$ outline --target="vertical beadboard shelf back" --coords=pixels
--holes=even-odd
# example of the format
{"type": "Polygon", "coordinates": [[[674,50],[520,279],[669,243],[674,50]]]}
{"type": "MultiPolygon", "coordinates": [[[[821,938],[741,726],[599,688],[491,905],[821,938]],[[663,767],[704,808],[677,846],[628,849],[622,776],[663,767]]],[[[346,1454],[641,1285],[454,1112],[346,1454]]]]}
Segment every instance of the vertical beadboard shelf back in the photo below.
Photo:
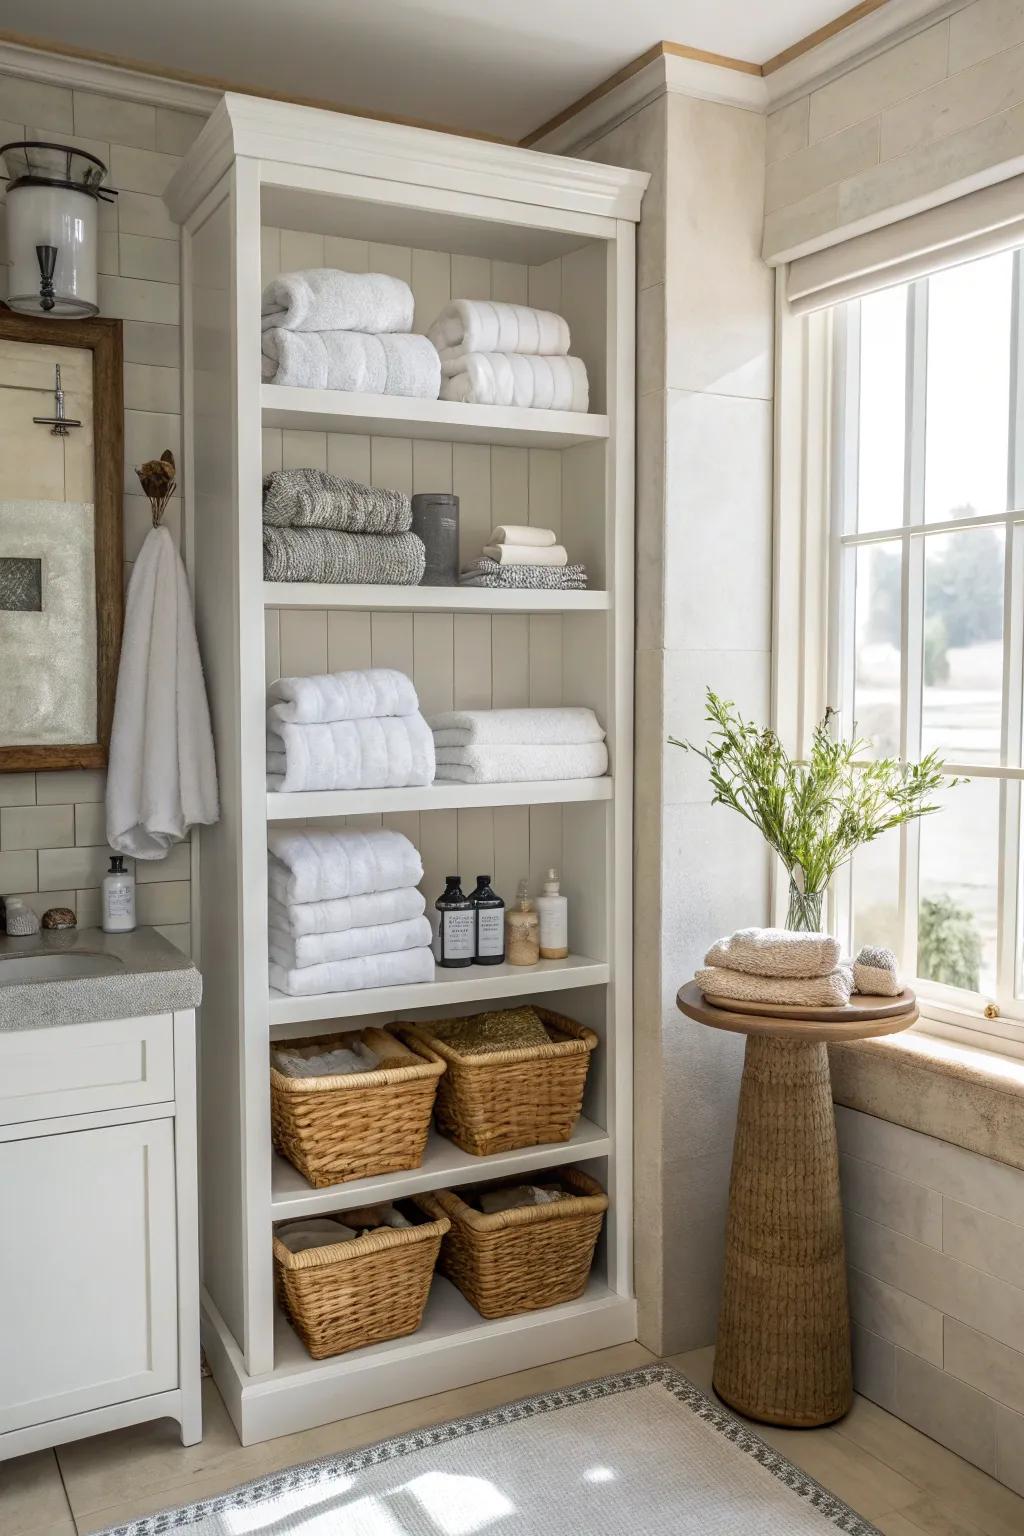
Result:
{"type": "MultiPolygon", "coordinates": [[[[244,1444],[636,1337],[632,1268],[632,1000],[631,945],[635,229],[647,176],[626,170],[289,104],[225,95],[164,192],[170,213],[183,227],[184,465],[198,628],[210,688],[224,818],[202,834],[199,901],[205,988],[201,1029],[205,1345],[218,1383],[244,1444]],[[556,992],[557,1006],[600,1034],[582,1119],[563,1161],[586,1163],[610,1194],[606,1232],[586,1294],[569,1305],[488,1324],[438,1277],[420,1334],[321,1362],[311,1361],[274,1306],[270,1252],[273,1221],[302,1205],[301,1178],[271,1154],[268,1069],[270,1040],[327,1030],[332,1019],[423,1017],[556,992]],[[427,896],[448,869],[491,870],[502,895],[558,864],[570,903],[570,959],[529,969],[483,966],[417,986],[303,999],[272,996],[267,981],[267,822],[300,815],[280,794],[268,797],[265,776],[265,689],[277,676],[373,665],[397,666],[413,677],[425,709],[571,704],[593,706],[608,731],[611,777],[578,785],[525,785],[308,796],[308,812],[333,823],[350,814],[401,827],[422,851],[427,896]],[[420,332],[451,297],[509,299],[563,312],[590,377],[592,415],[515,411],[267,387],[260,382],[260,290],[277,272],[321,265],[390,272],[411,282],[420,332]],[[314,464],[379,485],[459,494],[464,560],[478,554],[494,522],[551,526],[590,573],[590,591],[566,594],[268,584],[262,580],[261,475],[284,465],[314,464]]],[[[485,1179],[490,1168],[435,1138],[423,1169],[373,1181],[378,1199],[467,1177],[485,1179]]],[[[543,1146],[495,1159],[493,1174],[556,1166],[558,1149],[543,1146]]],[[[319,1191],[309,1209],[331,1209],[330,1191],[319,1191]]]]}

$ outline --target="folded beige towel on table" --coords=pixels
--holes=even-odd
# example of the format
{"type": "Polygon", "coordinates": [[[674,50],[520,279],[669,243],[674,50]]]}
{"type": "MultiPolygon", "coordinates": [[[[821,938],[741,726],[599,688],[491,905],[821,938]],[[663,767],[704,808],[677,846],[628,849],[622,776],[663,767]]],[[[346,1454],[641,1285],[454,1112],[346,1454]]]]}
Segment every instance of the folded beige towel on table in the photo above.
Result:
{"type": "Polygon", "coordinates": [[[731,1000],[799,1007],[841,1007],[848,1004],[853,985],[850,969],[838,967],[823,976],[802,978],[755,975],[746,972],[710,965],[697,970],[695,977],[696,983],[704,994],[731,1000]]]}
{"type": "Polygon", "coordinates": [[[826,976],[837,966],[840,955],[840,944],[828,934],[795,932],[771,928],[751,928],[740,930],[718,941],[705,955],[705,964],[764,977],[810,978],[826,976]]]}

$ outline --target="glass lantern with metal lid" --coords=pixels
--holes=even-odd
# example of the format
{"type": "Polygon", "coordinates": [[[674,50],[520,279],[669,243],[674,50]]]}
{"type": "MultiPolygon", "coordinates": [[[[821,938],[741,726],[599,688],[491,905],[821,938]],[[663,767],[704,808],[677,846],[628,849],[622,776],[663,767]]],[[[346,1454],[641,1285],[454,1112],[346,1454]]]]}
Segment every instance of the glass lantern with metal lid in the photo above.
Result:
{"type": "Polygon", "coordinates": [[[68,145],[38,141],[20,141],[0,146],[8,177],[7,196],[8,251],[11,265],[8,306],[18,312],[63,317],[87,317],[98,313],[97,274],[98,202],[112,200],[114,193],[101,187],[108,169],[95,155],[68,145]]]}

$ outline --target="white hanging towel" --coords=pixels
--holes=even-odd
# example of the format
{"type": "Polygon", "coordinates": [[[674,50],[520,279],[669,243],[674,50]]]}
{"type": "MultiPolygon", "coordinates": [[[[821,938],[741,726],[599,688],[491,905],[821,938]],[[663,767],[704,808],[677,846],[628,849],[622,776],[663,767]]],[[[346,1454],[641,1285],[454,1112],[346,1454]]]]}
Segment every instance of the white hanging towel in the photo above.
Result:
{"type": "Polygon", "coordinates": [[[107,840],[113,850],[140,859],[161,859],[195,825],[210,825],[219,819],[217,779],[209,712],[185,570],[167,528],[151,529],[136,560],[129,585],[108,764],[106,796],[107,840]]]}

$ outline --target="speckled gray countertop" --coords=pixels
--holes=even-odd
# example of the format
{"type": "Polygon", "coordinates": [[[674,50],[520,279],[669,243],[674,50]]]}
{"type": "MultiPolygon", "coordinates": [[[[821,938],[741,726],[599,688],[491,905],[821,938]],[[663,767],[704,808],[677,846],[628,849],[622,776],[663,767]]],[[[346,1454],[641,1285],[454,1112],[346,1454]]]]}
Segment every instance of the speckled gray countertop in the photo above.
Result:
{"type": "Polygon", "coordinates": [[[43,931],[27,938],[0,934],[0,1031],[7,1032],[141,1016],[193,1008],[201,1001],[202,977],[193,963],[153,928],[141,927],[127,934],[109,934],[97,929],[43,931]],[[63,955],[82,957],[82,964],[90,969],[90,975],[37,979],[4,977],[5,962],[32,957],[57,957],[63,955]]]}

